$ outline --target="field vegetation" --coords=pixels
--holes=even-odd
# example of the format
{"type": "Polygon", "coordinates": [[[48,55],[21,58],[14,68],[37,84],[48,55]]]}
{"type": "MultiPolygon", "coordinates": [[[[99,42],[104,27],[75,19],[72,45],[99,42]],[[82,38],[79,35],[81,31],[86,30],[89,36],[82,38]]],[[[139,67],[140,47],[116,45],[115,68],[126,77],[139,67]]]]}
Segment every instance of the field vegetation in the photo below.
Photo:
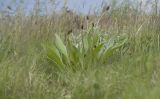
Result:
{"type": "MultiPolygon", "coordinates": [[[[38,3],[33,14],[25,15],[25,13],[20,7],[13,15],[1,13],[0,16],[0,99],[160,99],[160,31],[160,16],[158,12],[157,0],[152,5],[152,12],[146,12],[141,8],[141,4],[133,5],[124,0],[123,5],[116,6],[116,0],[111,4],[113,5],[104,6],[102,11],[98,13],[87,14],[80,13],[70,10],[68,10],[66,6],[59,12],[54,12],[48,15],[41,15],[39,12],[38,3]]],[[[8,9],[13,10],[9,6],[8,9]]]]}

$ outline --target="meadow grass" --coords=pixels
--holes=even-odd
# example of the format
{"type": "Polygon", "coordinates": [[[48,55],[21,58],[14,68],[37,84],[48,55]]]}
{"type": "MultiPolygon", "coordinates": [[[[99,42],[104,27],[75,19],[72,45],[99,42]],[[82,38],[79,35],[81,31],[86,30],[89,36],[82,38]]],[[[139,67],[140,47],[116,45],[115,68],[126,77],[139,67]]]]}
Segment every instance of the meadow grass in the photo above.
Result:
{"type": "Polygon", "coordinates": [[[21,12],[17,13],[15,16],[1,17],[0,28],[0,99],[160,99],[160,59],[160,19],[159,15],[145,14],[140,14],[131,9],[127,10],[117,10],[109,12],[104,12],[103,16],[89,15],[88,16],[71,13],[64,12],[61,14],[54,14],[50,16],[26,16],[21,12]],[[95,50],[98,45],[100,47],[99,51],[95,50]],[[108,47],[101,47],[101,43],[108,47]],[[101,41],[100,42],[101,37],[106,39],[101,41]],[[97,58],[103,56],[104,56],[105,53],[105,58],[97,58]],[[125,37],[121,41],[120,37],[125,37]],[[77,43],[79,47],[75,48],[77,43]],[[103,53],[99,54],[99,52],[107,52],[103,53]],[[93,34],[96,34],[95,39],[93,34]],[[92,54],[96,52],[96,55],[92,54]]]}

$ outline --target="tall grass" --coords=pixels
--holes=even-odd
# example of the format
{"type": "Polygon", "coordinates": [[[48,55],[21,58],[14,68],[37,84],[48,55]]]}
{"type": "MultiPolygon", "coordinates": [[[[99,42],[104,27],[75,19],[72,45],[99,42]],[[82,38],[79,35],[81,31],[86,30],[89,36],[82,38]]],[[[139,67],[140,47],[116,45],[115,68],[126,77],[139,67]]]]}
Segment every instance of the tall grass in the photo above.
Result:
{"type": "Polygon", "coordinates": [[[159,99],[160,85],[160,61],[159,63],[160,55],[160,16],[153,14],[147,14],[144,12],[140,12],[133,8],[126,6],[117,7],[113,8],[114,3],[107,11],[103,10],[100,15],[91,14],[87,15],[83,15],[75,12],[65,10],[60,13],[55,12],[51,15],[43,15],[35,14],[27,16],[25,14],[22,10],[17,12],[14,16],[6,16],[1,13],[0,22],[0,98],[3,99],[159,99]]]}

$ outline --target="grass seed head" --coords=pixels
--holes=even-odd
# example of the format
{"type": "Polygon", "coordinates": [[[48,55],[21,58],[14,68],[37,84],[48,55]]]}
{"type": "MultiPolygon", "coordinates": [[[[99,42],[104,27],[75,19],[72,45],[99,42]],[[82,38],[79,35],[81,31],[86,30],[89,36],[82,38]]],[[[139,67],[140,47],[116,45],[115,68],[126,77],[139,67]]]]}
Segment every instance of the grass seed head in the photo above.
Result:
{"type": "Polygon", "coordinates": [[[87,14],[86,19],[89,20],[89,16],[87,14]]]}
{"type": "Polygon", "coordinates": [[[110,6],[107,6],[105,10],[108,11],[110,10],[110,6]]]}
{"type": "Polygon", "coordinates": [[[71,28],[67,33],[68,35],[72,33],[73,31],[71,28]]]}
{"type": "Polygon", "coordinates": [[[81,27],[82,31],[84,28],[84,26],[82,24],[81,27]]]}
{"type": "Polygon", "coordinates": [[[6,7],[10,10],[11,10],[13,9],[9,6],[6,7]]]}
{"type": "Polygon", "coordinates": [[[92,21],[92,27],[96,26],[95,25],[92,21]]]}

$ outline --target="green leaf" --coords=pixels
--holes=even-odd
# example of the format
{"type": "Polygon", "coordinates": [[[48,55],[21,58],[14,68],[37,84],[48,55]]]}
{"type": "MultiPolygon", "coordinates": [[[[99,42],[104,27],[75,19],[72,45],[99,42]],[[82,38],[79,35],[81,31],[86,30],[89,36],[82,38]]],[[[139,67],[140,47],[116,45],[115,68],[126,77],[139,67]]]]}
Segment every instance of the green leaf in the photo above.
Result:
{"type": "Polygon", "coordinates": [[[99,44],[99,46],[98,44],[94,50],[93,48],[93,54],[92,52],[93,56],[94,57],[98,59],[98,55],[103,48],[104,48],[104,44],[99,44]]]}
{"type": "Polygon", "coordinates": [[[63,67],[63,64],[62,59],[59,52],[54,45],[48,45],[47,48],[47,58],[53,62],[57,65],[59,69],[63,67]]]}
{"type": "Polygon", "coordinates": [[[101,62],[103,62],[107,59],[112,55],[114,54],[112,53],[114,53],[116,49],[108,48],[110,49],[106,49],[100,59],[101,62]]]}
{"type": "Polygon", "coordinates": [[[74,46],[73,42],[70,42],[69,40],[68,47],[68,51],[70,60],[74,66],[75,65],[78,64],[81,57],[80,50],[74,46]]]}
{"type": "Polygon", "coordinates": [[[55,33],[56,38],[56,42],[55,40],[56,46],[61,53],[64,54],[64,55],[67,59],[68,61],[69,59],[66,47],[60,37],[56,34],[55,33]]]}
{"type": "Polygon", "coordinates": [[[103,62],[107,59],[112,55],[113,55],[115,51],[119,48],[124,45],[124,44],[127,40],[127,38],[123,39],[122,40],[117,42],[116,44],[115,42],[115,38],[111,38],[109,41],[103,54],[101,54],[100,60],[103,62]]]}
{"type": "Polygon", "coordinates": [[[84,35],[83,40],[84,53],[86,53],[87,52],[89,48],[88,37],[87,35],[84,35]]]}
{"type": "Polygon", "coordinates": [[[122,46],[127,42],[128,38],[125,38],[123,39],[117,43],[115,45],[113,48],[114,49],[116,49],[122,46]]]}

